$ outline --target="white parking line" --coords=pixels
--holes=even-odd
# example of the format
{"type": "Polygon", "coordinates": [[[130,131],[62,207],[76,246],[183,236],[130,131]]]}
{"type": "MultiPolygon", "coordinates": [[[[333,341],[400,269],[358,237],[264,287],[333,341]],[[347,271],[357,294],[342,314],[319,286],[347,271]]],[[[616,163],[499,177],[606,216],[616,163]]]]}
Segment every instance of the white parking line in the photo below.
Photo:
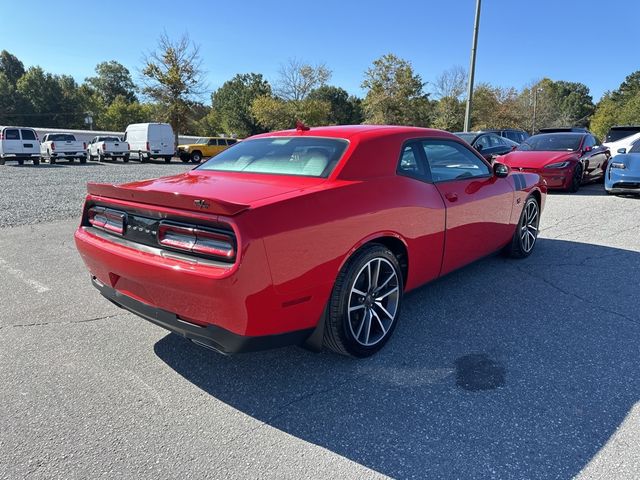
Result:
{"type": "Polygon", "coordinates": [[[50,288],[37,281],[30,278],[23,272],[20,270],[10,266],[3,258],[0,258],[0,271],[6,272],[11,275],[33,288],[36,292],[40,293],[44,293],[50,290],[50,288]]]}

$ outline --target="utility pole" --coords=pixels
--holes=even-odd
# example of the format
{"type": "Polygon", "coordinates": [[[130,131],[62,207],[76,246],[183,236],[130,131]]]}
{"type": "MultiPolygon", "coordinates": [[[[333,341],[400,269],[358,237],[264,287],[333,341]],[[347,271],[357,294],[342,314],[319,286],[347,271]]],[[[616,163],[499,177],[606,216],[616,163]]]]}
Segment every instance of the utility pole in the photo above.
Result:
{"type": "Polygon", "coordinates": [[[464,128],[465,132],[469,131],[471,120],[472,101],[474,80],[476,56],[478,32],[479,28],[479,23],[481,8],[481,0],[476,0],[476,7],[474,28],[470,64],[468,81],[466,109],[465,115],[464,128]]]}
{"type": "Polygon", "coordinates": [[[531,135],[535,135],[536,127],[536,122],[537,102],[538,92],[542,91],[542,89],[537,87],[534,87],[534,92],[533,109],[532,130],[531,135]]]}

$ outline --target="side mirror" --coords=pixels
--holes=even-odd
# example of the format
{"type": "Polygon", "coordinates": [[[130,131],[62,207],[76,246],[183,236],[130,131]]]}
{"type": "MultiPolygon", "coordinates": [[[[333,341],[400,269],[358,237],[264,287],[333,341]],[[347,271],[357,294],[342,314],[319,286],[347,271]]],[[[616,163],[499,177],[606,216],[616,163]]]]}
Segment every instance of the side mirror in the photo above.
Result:
{"type": "Polygon", "coordinates": [[[586,146],[583,148],[583,152],[586,153],[590,152],[592,151],[592,147],[590,146],[586,146]]]}
{"type": "Polygon", "coordinates": [[[481,152],[483,148],[484,147],[480,144],[479,144],[475,147],[478,152],[481,152]]]}
{"type": "Polygon", "coordinates": [[[622,154],[626,154],[627,152],[626,148],[621,148],[617,150],[617,153],[622,154]]]}
{"type": "Polygon", "coordinates": [[[493,171],[496,177],[500,178],[504,178],[508,176],[509,174],[509,167],[506,165],[501,163],[495,162],[493,165],[493,171]]]}

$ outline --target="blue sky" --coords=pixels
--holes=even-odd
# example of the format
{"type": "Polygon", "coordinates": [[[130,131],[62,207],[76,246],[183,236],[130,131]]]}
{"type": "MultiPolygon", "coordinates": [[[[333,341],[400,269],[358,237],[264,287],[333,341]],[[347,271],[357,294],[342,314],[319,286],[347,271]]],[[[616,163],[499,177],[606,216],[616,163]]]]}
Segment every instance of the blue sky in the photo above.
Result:
{"type": "MultiPolygon", "coordinates": [[[[177,37],[187,31],[200,46],[209,87],[212,91],[236,73],[257,72],[274,82],[280,64],[293,57],[312,63],[325,62],[333,72],[332,83],[360,96],[363,73],[381,54],[391,52],[410,61],[426,83],[432,81],[444,70],[455,65],[468,66],[472,32],[475,0],[456,0],[334,1],[191,1],[114,1],[102,3],[71,0],[59,2],[0,0],[0,49],[6,49],[20,58],[26,66],[38,65],[53,73],[73,75],[79,82],[91,75],[97,62],[114,59],[126,65],[137,78],[143,52],[153,49],[161,32],[177,37]],[[63,31],[49,28],[61,23],[67,28],[63,31]]],[[[523,1],[517,0],[483,0],[475,81],[519,88],[544,76],[557,80],[580,81],[588,86],[596,101],[605,91],[617,88],[627,75],[640,68],[640,41],[637,35],[640,1],[554,0],[523,1]]]]}

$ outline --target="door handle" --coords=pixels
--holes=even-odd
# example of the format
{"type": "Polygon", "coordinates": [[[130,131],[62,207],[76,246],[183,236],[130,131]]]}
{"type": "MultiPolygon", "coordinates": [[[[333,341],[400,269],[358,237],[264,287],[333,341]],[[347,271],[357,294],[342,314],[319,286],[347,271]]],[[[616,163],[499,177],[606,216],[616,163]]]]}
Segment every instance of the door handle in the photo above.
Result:
{"type": "Polygon", "coordinates": [[[445,194],[445,198],[451,202],[454,202],[458,200],[458,197],[456,193],[453,193],[449,192],[445,194]]]}

